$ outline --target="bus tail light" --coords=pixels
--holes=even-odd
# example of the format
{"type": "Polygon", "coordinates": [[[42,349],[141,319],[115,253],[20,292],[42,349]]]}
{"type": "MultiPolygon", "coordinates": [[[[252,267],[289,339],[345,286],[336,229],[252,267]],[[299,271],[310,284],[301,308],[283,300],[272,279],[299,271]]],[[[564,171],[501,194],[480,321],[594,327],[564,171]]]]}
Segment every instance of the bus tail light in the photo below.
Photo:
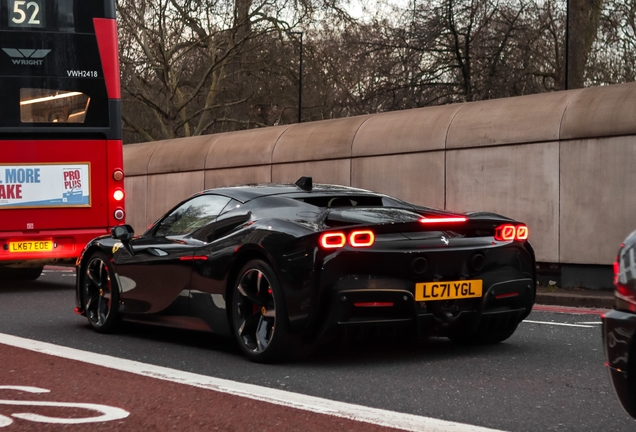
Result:
{"type": "Polygon", "coordinates": [[[495,240],[500,241],[514,241],[512,240],[522,241],[527,240],[529,235],[529,231],[527,226],[522,224],[517,226],[510,224],[505,224],[498,226],[495,230],[495,240]]]}
{"type": "Polygon", "coordinates": [[[124,174],[122,170],[118,169],[113,172],[113,179],[118,182],[124,179],[124,174]]]}
{"type": "Polygon", "coordinates": [[[114,213],[114,218],[119,221],[123,220],[125,216],[125,212],[121,209],[116,209],[114,213]]]}
{"type": "Polygon", "coordinates": [[[121,201],[123,200],[125,196],[124,191],[120,189],[116,189],[113,194],[113,198],[117,201],[121,201]]]}

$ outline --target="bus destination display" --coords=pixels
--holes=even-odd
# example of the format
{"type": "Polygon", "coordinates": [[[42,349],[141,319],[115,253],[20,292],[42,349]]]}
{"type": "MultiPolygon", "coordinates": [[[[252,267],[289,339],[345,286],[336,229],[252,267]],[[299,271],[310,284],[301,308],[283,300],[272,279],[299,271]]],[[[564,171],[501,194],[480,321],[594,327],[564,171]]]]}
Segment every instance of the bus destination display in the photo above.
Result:
{"type": "Polygon", "coordinates": [[[45,0],[7,0],[8,12],[8,27],[31,28],[45,28],[46,25],[45,0]]]}

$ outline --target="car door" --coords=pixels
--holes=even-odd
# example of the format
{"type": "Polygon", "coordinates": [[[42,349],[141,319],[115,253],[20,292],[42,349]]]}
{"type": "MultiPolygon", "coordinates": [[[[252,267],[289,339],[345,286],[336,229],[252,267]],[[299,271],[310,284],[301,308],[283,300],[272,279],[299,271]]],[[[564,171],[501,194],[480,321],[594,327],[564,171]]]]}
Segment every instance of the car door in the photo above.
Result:
{"type": "Polygon", "coordinates": [[[168,213],[148,232],[141,237],[130,241],[133,255],[123,248],[115,256],[115,263],[122,293],[121,298],[124,313],[156,313],[170,308],[173,314],[187,314],[189,298],[189,289],[193,264],[196,260],[196,254],[205,243],[190,237],[191,233],[215,219],[231,199],[218,195],[200,194],[182,203],[168,213]]]}
{"type": "Polygon", "coordinates": [[[232,200],[221,214],[212,222],[193,233],[192,237],[196,238],[205,243],[200,253],[205,253],[209,260],[197,260],[194,264],[191,278],[190,293],[189,315],[202,319],[215,333],[228,336],[232,335],[227,319],[226,290],[226,277],[235,251],[238,245],[235,239],[225,237],[237,228],[246,224],[251,218],[251,212],[241,212],[235,209],[241,206],[239,202],[232,200]],[[224,212],[230,209],[235,210],[227,213],[224,212]]]}

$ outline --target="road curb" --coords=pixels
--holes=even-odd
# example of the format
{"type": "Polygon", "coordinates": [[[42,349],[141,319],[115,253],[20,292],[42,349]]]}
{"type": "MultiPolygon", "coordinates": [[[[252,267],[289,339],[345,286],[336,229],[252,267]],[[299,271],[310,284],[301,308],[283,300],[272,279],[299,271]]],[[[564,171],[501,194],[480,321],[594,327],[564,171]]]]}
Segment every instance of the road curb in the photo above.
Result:
{"type": "Polygon", "coordinates": [[[549,292],[538,290],[536,296],[535,304],[586,308],[612,309],[614,304],[614,299],[613,292],[606,291],[602,292],[576,291],[561,291],[549,292]]]}

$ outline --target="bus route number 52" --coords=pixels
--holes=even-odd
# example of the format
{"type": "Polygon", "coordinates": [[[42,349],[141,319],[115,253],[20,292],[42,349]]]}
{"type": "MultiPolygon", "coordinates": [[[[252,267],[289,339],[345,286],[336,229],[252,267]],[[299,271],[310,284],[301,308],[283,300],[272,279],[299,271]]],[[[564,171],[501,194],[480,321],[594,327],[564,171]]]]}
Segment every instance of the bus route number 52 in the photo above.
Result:
{"type": "Polygon", "coordinates": [[[41,28],[45,27],[45,17],[44,2],[32,0],[8,0],[9,14],[9,27],[16,27],[41,28]]]}

